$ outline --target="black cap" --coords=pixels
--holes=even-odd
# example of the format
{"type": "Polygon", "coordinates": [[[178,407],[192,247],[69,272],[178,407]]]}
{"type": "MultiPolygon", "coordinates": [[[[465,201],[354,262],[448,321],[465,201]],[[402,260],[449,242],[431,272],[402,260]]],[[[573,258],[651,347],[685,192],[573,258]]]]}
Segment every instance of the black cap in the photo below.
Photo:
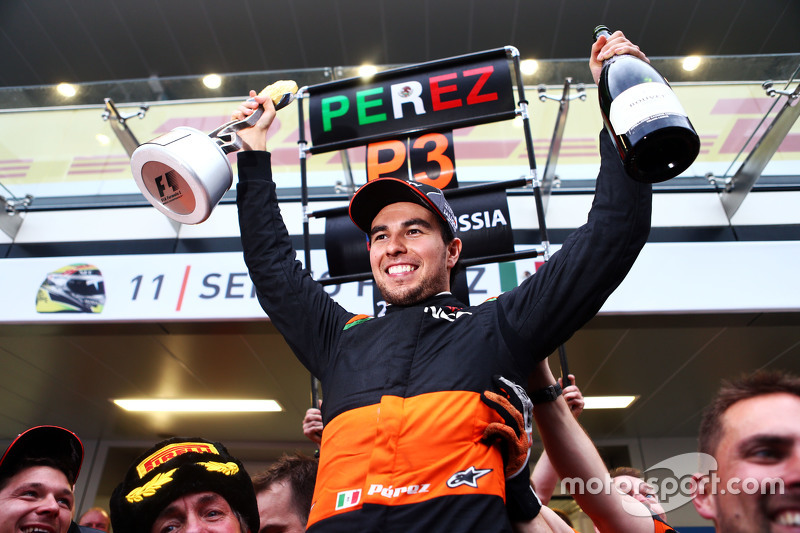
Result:
{"type": "Polygon", "coordinates": [[[6,479],[20,471],[19,465],[23,463],[28,459],[51,459],[64,472],[70,484],[74,485],[81,468],[83,457],[83,444],[74,432],[61,427],[55,426],[37,426],[20,433],[8,447],[0,460],[0,480],[6,479]]]}
{"type": "Polygon", "coordinates": [[[182,438],[176,437],[161,442],[142,454],[130,467],[122,483],[117,486],[110,499],[110,516],[114,533],[140,533],[149,531],[158,516],[170,503],[183,496],[204,492],[215,492],[224,498],[233,510],[241,514],[251,533],[258,533],[260,524],[256,496],[250,478],[241,462],[230,455],[222,444],[199,438],[182,438]]]}
{"type": "Polygon", "coordinates": [[[427,184],[386,177],[370,181],[358,189],[350,202],[349,213],[351,219],[364,233],[370,233],[372,222],[379,212],[388,205],[399,202],[410,202],[418,204],[430,210],[442,219],[455,235],[457,230],[457,224],[455,214],[440,189],[427,184]]]}

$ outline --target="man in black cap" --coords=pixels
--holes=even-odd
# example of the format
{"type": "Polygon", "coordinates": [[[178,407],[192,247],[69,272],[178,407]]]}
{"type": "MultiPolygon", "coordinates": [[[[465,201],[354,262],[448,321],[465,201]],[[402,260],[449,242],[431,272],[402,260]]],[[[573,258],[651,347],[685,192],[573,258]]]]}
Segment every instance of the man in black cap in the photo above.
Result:
{"type": "MultiPolygon", "coordinates": [[[[238,156],[237,200],[244,257],[261,305],[299,359],[323,383],[323,432],[314,502],[308,522],[308,531],[511,531],[504,505],[505,467],[500,449],[483,442],[485,429],[500,417],[479,399],[497,373],[523,383],[529,372],[593,316],[626,275],[648,237],[652,187],[628,179],[608,134],[600,133],[601,165],[594,202],[587,224],[576,230],[542,268],[518,287],[480,305],[466,307],[450,293],[451,278],[462,251],[455,218],[441,191],[429,186],[385,177],[366,183],[353,197],[349,210],[352,221],[367,234],[371,269],[376,285],[389,306],[384,317],[351,314],[336,303],[300,264],[280,214],[265,138],[275,114],[271,101],[252,92],[253,100],[241,104],[233,118],[243,118],[261,104],[266,109],[255,126],[239,131],[244,149],[238,156]]],[[[647,57],[619,32],[607,39],[601,37],[592,48],[590,70],[597,81],[603,60],[617,53],[647,57]]],[[[533,401],[551,401],[561,392],[556,383],[532,394],[533,401]]]]}
{"type": "Polygon", "coordinates": [[[109,502],[113,533],[161,533],[194,530],[198,527],[217,533],[259,533],[259,517],[255,493],[249,476],[240,461],[230,455],[222,444],[199,438],[173,438],[161,442],[142,454],[130,467],[122,483],[116,487],[109,502]]]}
{"type": "Polygon", "coordinates": [[[8,447],[0,460],[0,533],[38,532],[61,533],[77,531],[78,526],[71,521],[75,505],[73,491],[83,460],[83,445],[73,432],[57,426],[38,426],[23,432],[8,447]]]}

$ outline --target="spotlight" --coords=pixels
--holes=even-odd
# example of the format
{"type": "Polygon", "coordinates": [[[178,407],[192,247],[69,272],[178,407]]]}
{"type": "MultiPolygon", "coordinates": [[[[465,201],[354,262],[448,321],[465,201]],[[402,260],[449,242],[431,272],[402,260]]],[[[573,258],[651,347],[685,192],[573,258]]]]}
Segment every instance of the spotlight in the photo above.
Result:
{"type": "Polygon", "coordinates": [[[377,67],[373,65],[364,65],[359,68],[358,73],[360,77],[365,79],[370,78],[377,73],[377,67]]]}
{"type": "Polygon", "coordinates": [[[533,59],[524,60],[520,63],[520,67],[522,74],[527,75],[531,75],[535,73],[538,69],[538,62],[533,59]]]}
{"type": "Polygon", "coordinates": [[[76,95],[77,91],[74,85],[67,83],[59,83],[56,88],[58,92],[62,95],[66,97],[72,97],[76,95]]]}
{"type": "Polygon", "coordinates": [[[696,69],[700,65],[701,61],[701,56],[688,56],[684,58],[682,66],[685,71],[692,71],[696,69]]]}
{"type": "Polygon", "coordinates": [[[209,74],[202,79],[203,83],[207,88],[212,89],[216,89],[220,87],[222,79],[219,75],[215,74],[209,74]]]}

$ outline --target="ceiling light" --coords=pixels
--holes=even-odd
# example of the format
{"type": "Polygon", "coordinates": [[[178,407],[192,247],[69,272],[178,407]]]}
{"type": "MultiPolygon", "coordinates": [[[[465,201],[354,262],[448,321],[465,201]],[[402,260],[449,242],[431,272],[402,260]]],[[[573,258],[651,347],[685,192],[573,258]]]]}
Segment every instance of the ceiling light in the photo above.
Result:
{"type": "Polygon", "coordinates": [[[377,73],[377,67],[373,65],[363,65],[358,69],[358,73],[361,78],[370,78],[377,73]]]}
{"type": "Polygon", "coordinates": [[[692,71],[696,69],[700,65],[701,61],[701,56],[687,56],[683,61],[682,66],[685,71],[692,71]]]}
{"type": "Polygon", "coordinates": [[[107,135],[101,134],[97,134],[96,136],[96,140],[97,140],[99,144],[104,145],[104,146],[109,144],[110,143],[110,139],[107,135]]]}
{"type": "Polygon", "coordinates": [[[116,399],[112,401],[117,405],[127,411],[148,412],[203,412],[207,413],[214,412],[279,412],[283,410],[279,403],[274,400],[264,399],[259,400],[217,399],[132,399],[116,399]]]}
{"type": "Polygon", "coordinates": [[[537,71],[538,67],[538,62],[533,59],[524,60],[520,63],[520,67],[522,74],[527,75],[532,75],[537,71]]]}
{"type": "Polygon", "coordinates": [[[219,88],[221,85],[221,81],[222,81],[220,76],[216,74],[209,74],[204,77],[202,81],[204,85],[208,88],[213,89],[219,88]]]}
{"type": "Polygon", "coordinates": [[[76,95],[77,91],[74,85],[67,83],[59,83],[56,88],[58,92],[62,95],[66,97],[72,97],[76,95]]]}
{"type": "Polygon", "coordinates": [[[583,398],[585,402],[584,409],[621,409],[629,407],[639,396],[587,396],[583,398]]]}

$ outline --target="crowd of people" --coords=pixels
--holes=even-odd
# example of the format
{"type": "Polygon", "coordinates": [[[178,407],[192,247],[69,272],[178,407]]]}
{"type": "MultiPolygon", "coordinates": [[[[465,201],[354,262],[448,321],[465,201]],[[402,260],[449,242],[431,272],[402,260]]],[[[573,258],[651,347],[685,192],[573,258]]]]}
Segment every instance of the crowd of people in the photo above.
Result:
{"type": "MultiPolygon", "coordinates": [[[[192,531],[210,531],[222,533],[297,533],[305,531],[314,500],[318,459],[298,454],[283,456],[263,472],[250,477],[239,459],[231,456],[223,444],[202,439],[173,438],[158,443],[135,460],[110,499],[110,516],[103,508],[91,508],[74,521],[75,506],[74,487],[83,463],[83,445],[75,433],[57,426],[38,426],[21,433],[8,447],[0,460],[0,533],[94,533],[101,531],[120,533],[182,533],[192,531]]],[[[713,521],[718,533],[790,532],[799,527],[800,503],[800,377],[778,371],[760,371],[723,384],[704,413],[700,429],[698,451],[714,455],[718,467],[712,472],[695,474],[693,501],[699,515],[713,521]],[[759,487],[775,490],[726,490],[750,479],[759,487]]],[[[543,460],[561,476],[606,480],[616,490],[572,494],[582,510],[590,516],[597,532],[672,532],[656,494],[636,468],[622,468],[609,473],[563,395],[532,409],[547,454],[539,458],[529,481],[523,468],[526,488],[508,481],[508,503],[535,500],[533,517],[511,521],[511,530],[524,533],[573,532],[568,519],[545,505],[553,491],[537,485],[538,499],[531,487],[541,478],[535,474],[543,460]]],[[[508,419],[508,442],[525,433],[525,401],[518,402],[514,391],[500,390],[500,395],[508,398],[507,412],[515,416],[508,419]]],[[[540,383],[549,382],[553,378],[545,361],[541,364],[540,383]]],[[[510,455],[524,451],[508,445],[506,463],[513,463],[510,455]]]]}
{"type": "MultiPolygon", "coordinates": [[[[609,472],[590,438],[577,421],[584,400],[571,375],[567,384],[554,378],[546,358],[598,311],[630,269],[649,235],[652,186],[628,179],[608,134],[600,133],[601,162],[594,201],[587,220],[546,263],[517,287],[479,305],[464,305],[449,292],[462,250],[454,214],[440,190],[427,185],[388,178],[370,181],[356,192],[348,206],[351,219],[366,234],[374,283],[388,305],[385,316],[378,318],[347,312],[327,294],[297,259],[279,210],[266,136],[276,112],[271,101],[254,93],[233,112],[241,120],[260,106],[265,110],[255,125],[240,131],[243,149],[239,153],[237,199],[244,257],[260,303],[299,359],[322,384],[324,402],[303,420],[303,432],[319,446],[319,457],[287,456],[253,477],[222,443],[199,438],[173,438],[157,443],[134,461],[110,497],[109,510],[91,509],[75,521],[74,487],[83,459],[82,441],[68,429],[51,426],[34,427],[17,437],[0,460],[0,533],[75,533],[97,529],[117,533],[186,533],[193,531],[264,533],[383,531],[569,532],[575,530],[547,505],[559,478],[601,480],[615,490],[577,491],[572,495],[600,533],[673,532],[654,491],[636,469],[609,472]],[[546,452],[529,468],[534,424],[546,452]]],[[[716,457],[716,479],[698,472],[693,502],[700,516],[714,521],[719,533],[787,531],[800,527],[800,379],[789,374],[760,372],[723,386],[700,425],[700,451],[716,457]],[[734,479],[781,480],[780,493],[715,490],[734,479]]],[[[589,65],[596,82],[604,59],[620,53],[648,58],[619,31],[593,43],[589,65]]]]}

